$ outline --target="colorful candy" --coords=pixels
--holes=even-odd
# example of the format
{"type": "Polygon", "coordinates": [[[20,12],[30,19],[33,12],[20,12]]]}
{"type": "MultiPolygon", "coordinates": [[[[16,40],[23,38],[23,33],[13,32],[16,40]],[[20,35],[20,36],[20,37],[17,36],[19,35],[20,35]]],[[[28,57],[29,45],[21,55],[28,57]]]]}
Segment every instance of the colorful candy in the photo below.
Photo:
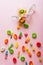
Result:
{"type": "Polygon", "coordinates": [[[4,42],[6,44],[8,44],[9,40],[7,39],[5,39],[4,42]]]}
{"type": "Polygon", "coordinates": [[[14,34],[13,37],[16,41],[18,38],[17,34],[14,34]]]}
{"type": "Polygon", "coordinates": [[[37,47],[41,47],[41,43],[39,42],[36,43],[37,47]]]}
{"type": "Polygon", "coordinates": [[[26,37],[29,35],[26,33],[23,35],[26,37]]]}
{"type": "Polygon", "coordinates": [[[32,33],[32,38],[36,39],[37,38],[37,34],[36,33],[32,33]]]}
{"type": "Polygon", "coordinates": [[[33,65],[33,62],[31,61],[29,61],[29,65],[33,65]]]}
{"type": "Polygon", "coordinates": [[[27,61],[26,63],[25,61],[25,65],[28,65],[27,61]]]}
{"type": "Polygon", "coordinates": [[[22,46],[22,51],[25,52],[25,46],[22,46]]]}
{"type": "Polygon", "coordinates": [[[1,47],[0,51],[3,52],[5,51],[5,47],[1,47]]]}
{"type": "Polygon", "coordinates": [[[31,48],[33,45],[31,41],[30,44],[31,48]]]}
{"type": "Polygon", "coordinates": [[[19,10],[19,15],[27,13],[26,12],[26,10],[22,9],[19,10]]]}
{"type": "Polygon", "coordinates": [[[37,50],[33,47],[32,49],[34,53],[36,51],[37,50]]]}
{"type": "Polygon", "coordinates": [[[13,61],[16,65],[17,61],[17,60],[14,56],[13,61]]]}
{"type": "Polygon", "coordinates": [[[18,56],[17,56],[19,59],[20,55],[20,51],[18,51],[18,56]]]}
{"type": "Polygon", "coordinates": [[[14,51],[11,47],[9,50],[10,54],[13,54],[14,52],[14,51]]]}
{"type": "Polygon", "coordinates": [[[20,32],[19,36],[22,37],[22,32],[20,32]]]}
{"type": "Polygon", "coordinates": [[[7,34],[10,35],[13,33],[9,30],[7,30],[7,34]]]}
{"type": "Polygon", "coordinates": [[[25,42],[27,45],[29,41],[30,43],[30,38],[28,37],[25,41],[25,42]]]}
{"type": "Polygon", "coordinates": [[[21,56],[21,61],[25,62],[23,61],[25,61],[25,57],[23,56],[21,56]]]}
{"type": "Polygon", "coordinates": [[[42,62],[42,58],[39,58],[39,62],[42,62]]]}
{"type": "Polygon", "coordinates": [[[38,57],[41,57],[41,52],[39,51],[36,53],[38,57]]]}
{"type": "Polygon", "coordinates": [[[7,59],[8,55],[8,51],[6,51],[5,54],[5,59],[7,59]]]}
{"type": "Polygon", "coordinates": [[[16,49],[17,48],[19,47],[19,43],[17,41],[15,44],[16,49]]]}
{"type": "Polygon", "coordinates": [[[27,28],[29,27],[29,25],[25,23],[24,22],[24,27],[27,28]]]}

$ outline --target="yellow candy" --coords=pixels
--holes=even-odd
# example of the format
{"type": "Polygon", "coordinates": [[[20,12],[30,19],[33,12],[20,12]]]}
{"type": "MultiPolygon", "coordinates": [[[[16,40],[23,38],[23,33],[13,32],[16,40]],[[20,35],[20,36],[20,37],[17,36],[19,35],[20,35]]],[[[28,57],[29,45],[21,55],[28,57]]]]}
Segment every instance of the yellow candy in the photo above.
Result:
{"type": "Polygon", "coordinates": [[[30,39],[29,36],[26,40],[28,40],[29,43],[30,39]]]}
{"type": "Polygon", "coordinates": [[[31,49],[35,52],[36,49],[34,47],[31,49]]]}
{"type": "Polygon", "coordinates": [[[25,50],[28,52],[28,48],[26,46],[25,50]]]}
{"type": "Polygon", "coordinates": [[[20,29],[21,27],[22,26],[17,26],[17,29],[20,29]]]}
{"type": "Polygon", "coordinates": [[[19,47],[19,43],[17,42],[16,41],[15,47],[18,48],[19,47]]]}

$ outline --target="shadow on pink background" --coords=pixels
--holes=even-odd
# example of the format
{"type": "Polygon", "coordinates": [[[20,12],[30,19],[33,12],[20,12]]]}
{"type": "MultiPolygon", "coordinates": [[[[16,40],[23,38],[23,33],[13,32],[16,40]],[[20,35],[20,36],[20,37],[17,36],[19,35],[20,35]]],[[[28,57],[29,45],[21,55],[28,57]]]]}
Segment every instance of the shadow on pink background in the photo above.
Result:
{"type": "MultiPolygon", "coordinates": [[[[26,39],[23,37],[22,40],[20,41],[20,40],[17,41],[20,43],[20,45],[18,49],[15,49],[15,46],[14,46],[14,54],[13,55],[11,55],[10,54],[8,55],[8,59],[7,60],[5,60],[5,53],[2,53],[0,52],[0,65],[25,65],[25,62],[21,62],[21,60],[20,59],[17,59],[17,64],[14,64],[12,60],[13,57],[17,57],[17,52],[19,50],[21,51],[21,55],[24,55],[26,57],[26,61],[28,61],[28,64],[31,59],[34,62],[34,65],[43,65],[43,0],[0,0],[0,47],[5,46],[7,51],[9,45],[10,45],[10,43],[14,43],[15,44],[15,40],[13,39],[13,40],[11,40],[9,39],[9,44],[7,45],[4,44],[4,42],[3,42],[5,38],[8,38],[8,37],[7,35],[6,32],[9,29],[12,30],[14,33],[17,33],[19,35],[20,32],[21,31],[23,32],[23,35],[26,32],[28,33],[31,39],[31,42],[33,43],[34,46],[35,46],[36,50],[40,50],[42,54],[42,63],[41,63],[38,61],[38,57],[36,56],[36,54],[33,53],[30,46],[29,45],[26,45],[30,49],[33,55],[33,57],[31,58],[28,57],[27,53],[22,53],[21,49],[22,45],[24,45],[24,40],[26,39]],[[18,20],[11,18],[12,15],[17,15],[17,11],[18,11],[18,9],[20,9],[20,8],[24,8],[28,10],[30,6],[33,4],[36,4],[36,12],[35,15],[32,17],[32,20],[27,23],[29,23],[29,29],[25,29],[22,27],[21,30],[18,31],[16,28],[18,20]],[[37,33],[37,39],[34,40],[34,39],[33,40],[31,36],[33,32],[36,32],[37,33]],[[36,42],[39,41],[42,43],[42,47],[39,49],[36,47],[36,42]],[[21,41],[23,41],[21,42],[21,41]]],[[[29,64],[28,65],[29,65],[29,64]]]]}

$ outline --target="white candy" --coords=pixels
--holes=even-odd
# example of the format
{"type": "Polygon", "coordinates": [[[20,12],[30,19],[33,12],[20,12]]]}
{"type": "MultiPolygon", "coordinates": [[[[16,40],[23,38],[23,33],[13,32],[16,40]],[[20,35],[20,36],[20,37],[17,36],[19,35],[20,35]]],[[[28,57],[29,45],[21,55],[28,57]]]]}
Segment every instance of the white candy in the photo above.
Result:
{"type": "Polygon", "coordinates": [[[5,47],[1,47],[0,51],[3,52],[5,51],[5,47]]]}

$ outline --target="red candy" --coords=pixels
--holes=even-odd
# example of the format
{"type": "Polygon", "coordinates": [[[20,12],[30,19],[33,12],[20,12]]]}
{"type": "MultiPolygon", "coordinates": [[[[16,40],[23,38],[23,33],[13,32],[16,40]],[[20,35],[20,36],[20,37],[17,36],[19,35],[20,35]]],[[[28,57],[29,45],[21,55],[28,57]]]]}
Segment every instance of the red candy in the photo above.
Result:
{"type": "Polygon", "coordinates": [[[41,52],[39,50],[37,53],[38,58],[39,57],[41,56],[41,52]]]}
{"type": "Polygon", "coordinates": [[[33,62],[31,61],[30,60],[29,65],[33,65],[33,62]]]}
{"type": "Polygon", "coordinates": [[[17,60],[14,56],[13,61],[15,63],[17,63],[17,60]]]}
{"type": "Polygon", "coordinates": [[[25,33],[24,36],[27,37],[29,35],[25,33]]]}
{"type": "Polygon", "coordinates": [[[22,46],[22,51],[25,52],[25,46],[22,46]]]}
{"type": "Polygon", "coordinates": [[[41,47],[41,43],[39,42],[37,42],[37,47],[41,47]]]}

